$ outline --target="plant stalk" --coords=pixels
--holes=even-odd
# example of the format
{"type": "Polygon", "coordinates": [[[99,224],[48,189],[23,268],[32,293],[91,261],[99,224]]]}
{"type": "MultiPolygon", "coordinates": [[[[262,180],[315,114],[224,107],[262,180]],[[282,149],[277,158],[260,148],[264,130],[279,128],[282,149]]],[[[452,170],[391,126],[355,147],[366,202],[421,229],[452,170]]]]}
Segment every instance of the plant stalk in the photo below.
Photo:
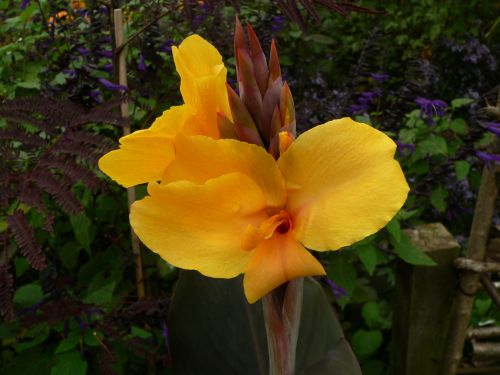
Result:
{"type": "MultiPolygon", "coordinates": [[[[123,18],[121,9],[114,9],[114,24],[115,46],[115,51],[119,51],[114,61],[117,63],[118,83],[123,86],[127,87],[126,58],[126,51],[123,47],[124,43],[123,18]]],[[[140,241],[131,227],[131,240],[132,250],[134,257],[136,280],[136,286],[138,298],[141,299],[145,297],[144,279],[143,274],[140,241]]],[[[128,203],[129,209],[136,199],[135,189],[132,187],[127,189],[128,203]]],[[[128,118],[129,116],[128,104],[127,100],[123,100],[121,104],[120,110],[122,118],[128,118]]],[[[123,128],[123,136],[127,135],[131,133],[130,125],[126,124],[123,128]]]]}
{"type": "Polygon", "coordinates": [[[295,372],[296,349],[299,331],[303,296],[303,278],[298,278],[287,283],[284,298],[280,298],[280,291],[276,290],[263,297],[263,307],[267,338],[269,359],[269,375],[293,375],[295,372]]]}

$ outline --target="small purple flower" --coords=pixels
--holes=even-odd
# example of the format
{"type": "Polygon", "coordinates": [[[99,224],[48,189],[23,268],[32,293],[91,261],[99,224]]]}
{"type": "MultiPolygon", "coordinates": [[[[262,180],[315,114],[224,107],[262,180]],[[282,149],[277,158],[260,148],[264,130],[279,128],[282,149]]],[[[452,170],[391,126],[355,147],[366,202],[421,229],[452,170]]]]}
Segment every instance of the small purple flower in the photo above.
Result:
{"type": "Polygon", "coordinates": [[[103,95],[101,91],[97,90],[92,90],[89,94],[90,97],[97,103],[101,103],[103,99],[103,95]]]}
{"type": "Polygon", "coordinates": [[[270,21],[271,23],[271,31],[275,33],[279,32],[284,26],[286,20],[284,16],[273,16],[270,21]]]}
{"type": "Polygon", "coordinates": [[[167,52],[171,53],[172,49],[172,46],[176,43],[172,40],[168,40],[162,44],[159,49],[163,52],[167,52]]]}
{"type": "Polygon", "coordinates": [[[326,276],[321,278],[321,280],[325,282],[330,288],[333,294],[335,299],[338,300],[342,297],[346,297],[348,294],[346,290],[335,283],[327,277],[326,276]]]}
{"type": "Polygon", "coordinates": [[[408,144],[401,142],[397,140],[395,142],[397,145],[398,149],[402,150],[403,149],[408,149],[412,151],[415,149],[415,145],[413,144],[408,144]]]}
{"type": "Polygon", "coordinates": [[[98,78],[98,81],[107,89],[113,91],[128,91],[128,88],[122,85],[116,84],[109,81],[103,78],[98,78]]]}
{"type": "Polygon", "coordinates": [[[447,103],[439,99],[433,100],[419,97],[414,100],[420,107],[420,119],[424,119],[426,117],[430,126],[434,125],[434,116],[440,117],[444,115],[444,110],[448,107],[447,103]]]}
{"type": "Polygon", "coordinates": [[[113,57],[113,52],[111,51],[101,50],[103,51],[98,51],[97,54],[104,57],[111,58],[113,57]]]}
{"type": "Polygon", "coordinates": [[[85,48],[81,47],[77,47],[74,49],[78,52],[83,56],[89,55],[91,51],[85,48]]]}
{"type": "Polygon", "coordinates": [[[161,323],[162,327],[162,334],[164,338],[165,346],[168,353],[169,350],[169,345],[168,340],[169,336],[168,327],[164,319],[161,323]]]}
{"type": "Polygon", "coordinates": [[[113,65],[114,64],[111,63],[103,65],[100,69],[101,70],[108,72],[112,72],[113,70],[113,65]]]}
{"type": "Polygon", "coordinates": [[[29,4],[30,2],[30,0],[23,0],[19,7],[20,10],[25,10],[29,4]]]}
{"type": "Polygon", "coordinates": [[[389,75],[385,73],[371,73],[370,76],[375,82],[379,84],[384,82],[388,80],[389,79],[389,75]]]}
{"type": "Polygon", "coordinates": [[[140,58],[138,66],[139,71],[145,72],[147,69],[147,65],[146,65],[144,56],[141,52],[140,54],[140,58]]]}
{"type": "Polygon", "coordinates": [[[491,154],[484,152],[480,151],[476,151],[476,156],[480,159],[487,163],[498,162],[500,162],[500,154],[491,154]]]}
{"type": "Polygon", "coordinates": [[[82,332],[87,330],[88,328],[89,330],[89,324],[81,319],[79,316],[74,316],[75,319],[79,325],[80,331],[82,332]]]}
{"type": "Polygon", "coordinates": [[[64,68],[63,73],[69,77],[67,78],[71,78],[71,79],[76,77],[77,75],[77,71],[74,69],[65,69],[64,68]]]}
{"type": "Polygon", "coordinates": [[[491,122],[486,124],[486,129],[497,136],[500,136],[500,123],[491,122]]]}

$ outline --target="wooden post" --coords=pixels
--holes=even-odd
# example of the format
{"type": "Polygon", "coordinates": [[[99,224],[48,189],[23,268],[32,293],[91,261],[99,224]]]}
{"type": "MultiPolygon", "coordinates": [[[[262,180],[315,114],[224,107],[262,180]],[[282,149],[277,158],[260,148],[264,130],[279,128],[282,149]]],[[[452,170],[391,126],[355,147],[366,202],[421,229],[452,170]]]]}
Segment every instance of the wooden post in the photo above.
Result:
{"type": "MultiPolygon", "coordinates": [[[[456,305],[454,314],[452,318],[448,340],[448,348],[443,362],[441,375],[455,375],[461,358],[465,339],[470,320],[475,295],[479,285],[479,274],[471,270],[466,270],[460,279],[459,289],[456,295],[456,305]]],[[[496,171],[496,165],[485,165],[482,176],[469,239],[468,252],[468,257],[473,260],[478,261],[483,261],[485,257],[488,239],[493,216],[498,189],[495,175],[496,171]]]]}
{"type": "MultiPolygon", "coordinates": [[[[126,56],[126,49],[121,47],[124,43],[123,20],[121,9],[114,9],[114,21],[115,51],[119,51],[117,57],[113,60],[117,62],[118,72],[118,83],[123,86],[127,87],[126,56]]],[[[141,299],[145,297],[145,293],[141,253],[140,242],[137,236],[131,227],[131,241],[134,258],[135,266],[136,286],[138,298],[141,299]]],[[[135,189],[132,187],[127,189],[128,200],[129,208],[136,199],[135,189]]],[[[129,114],[127,100],[123,100],[120,108],[122,118],[128,118],[129,114]]],[[[123,127],[123,136],[127,135],[131,133],[130,125],[128,124],[123,127]]]]}
{"type": "Polygon", "coordinates": [[[446,345],[446,340],[450,318],[452,311],[457,279],[453,264],[459,253],[460,246],[453,237],[441,223],[419,225],[414,229],[405,231],[410,237],[413,244],[428,255],[436,262],[438,266],[415,266],[401,262],[397,265],[396,274],[396,284],[394,297],[392,342],[390,374],[395,375],[441,375],[440,368],[446,345]]]}

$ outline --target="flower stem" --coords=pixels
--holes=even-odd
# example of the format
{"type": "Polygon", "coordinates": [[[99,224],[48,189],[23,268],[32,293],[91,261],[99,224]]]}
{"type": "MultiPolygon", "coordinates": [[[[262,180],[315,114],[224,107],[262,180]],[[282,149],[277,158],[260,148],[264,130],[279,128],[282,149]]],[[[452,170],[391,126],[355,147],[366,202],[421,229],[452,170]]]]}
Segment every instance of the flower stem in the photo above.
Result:
{"type": "Polygon", "coordinates": [[[299,278],[288,282],[285,288],[284,298],[280,296],[279,289],[270,293],[263,298],[263,307],[267,338],[269,358],[269,375],[293,375],[295,372],[295,366],[296,348],[299,330],[302,305],[303,291],[303,278],[299,278]]]}

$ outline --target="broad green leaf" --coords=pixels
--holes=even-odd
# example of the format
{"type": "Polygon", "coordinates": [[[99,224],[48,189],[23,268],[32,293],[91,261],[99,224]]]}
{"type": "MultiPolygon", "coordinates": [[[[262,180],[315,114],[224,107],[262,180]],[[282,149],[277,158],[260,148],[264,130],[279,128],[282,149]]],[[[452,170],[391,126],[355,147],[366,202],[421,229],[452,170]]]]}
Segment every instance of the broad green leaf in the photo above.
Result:
{"type": "MultiPolygon", "coordinates": [[[[212,374],[224,375],[237,373],[243,375],[263,375],[268,373],[267,347],[261,302],[249,305],[243,294],[242,277],[227,280],[207,278],[194,271],[182,271],[180,273],[171,307],[169,319],[169,330],[174,372],[185,375],[212,374]]],[[[297,349],[297,374],[317,375],[334,373],[340,375],[361,375],[359,367],[343,335],[332,308],[327,300],[321,287],[311,279],[306,279],[304,283],[304,297],[297,349]]]]}
{"type": "Polygon", "coordinates": [[[68,351],[73,349],[77,346],[80,341],[80,336],[78,332],[74,331],[71,331],[67,338],[62,340],[58,345],[55,351],[55,354],[57,354],[68,351]]]}
{"type": "Polygon", "coordinates": [[[467,161],[463,160],[459,160],[454,163],[455,167],[455,172],[458,180],[462,180],[466,178],[467,177],[470,170],[470,165],[467,161]]]}
{"type": "Polygon", "coordinates": [[[436,135],[431,135],[426,139],[419,143],[419,147],[425,154],[434,155],[447,155],[448,149],[446,139],[440,136],[436,135]]]}
{"type": "Polygon", "coordinates": [[[383,341],[383,337],[380,330],[366,330],[360,329],[354,333],[351,340],[352,346],[354,351],[359,358],[367,358],[376,352],[377,349],[379,348],[383,341]]]}
{"type": "Polygon", "coordinates": [[[446,199],[448,195],[448,193],[442,186],[438,186],[438,187],[433,189],[431,193],[430,201],[433,206],[441,213],[445,212],[446,208],[446,199]]]}
{"type": "Polygon", "coordinates": [[[437,264],[426,254],[417,248],[411,243],[410,239],[407,235],[403,233],[400,242],[396,242],[391,239],[391,242],[394,247],[394,251],[401,259],[408,263],[415,265],[428,266],[433,266],[437,264]]]}
{"type": "Polygon", "coordinates": [[[83,301],[88,304],[93,304],[100,305],[105,304],[111,302],[116,284],[116,282],[111,282],[103,287],[90,293],[90,294],[85,297],[83,301]]]}
{"type": "Polygon", "coordinates": [[[131,333],[127,336],[130,337],[138,337],[144,339],[148,339],[152,337],[152,333],[141,328],[136,326],[132,326],[131,329],[131,333]]]}
{"type": "Polygon", "coordinates": [[[486,316],[492,304],[492,300],[488,298],[486,299],[476,298],[474,303],[474,307],[475,307],[479,316],[482,317],[486,316]]]}
{"type": "Polygon", "coordinates": [[[469,98],[456,98],[451,101],[451,107],[455,109],[455,108],[459,108],[470,104],[474,102],[476,100],[469,98]]]}
{"type": "Polygon", "coordinates": [[[78,215],[70,217],[70,221],[74,231],[75,236],[77,240],[86,251],[90,253],[91,233],[90,234],[91,223],[90,219],[83,213],[78,215]]]}
{"type": "Polygon", "coordinates": [[[66,352],[56,356],[55,359],[56,363],[51,369],[50,375],[85,375],[87,371],[87,363],[81,356],[79,352],[75,351],[66,352]]]}
{"type": "Polygon", "coordinates": [[[357,246],[355,251],[364,266],[369,274],[372,275],[376,267],[379,264],[378,259],[379,261],[378,253],[377,249],[371,244],[357,246]]]}
{"type": "Polygon", "coordinates": [[[357,282],[356,271],[351,263],[351,254],[345,251],[341,251],[332,253],[330,257],[330,266],[328,270],[328,277],[333,281],[346,290],[349,295],[351,294],[355,287],[357,282]]]}
{"type": "Polygon", "coordinates": [[[30,349],[39,345],[46,340],[49,336],[50,330],[47,324],[43,323],[44,324],[38,324],[31,327],[26,333],[24,338],[26,341],[18,342],[16,346],[16,351],[21,352],[25,350],[30,349]],[[25,339],[31,338],[31,340],[27,340],[25,339]]]}
{"type": "Polygon", "coordinates": [[[450,127],[455,133],[460,134],[462,135],[467,133],[468,132],[468,128],[466,122],[461,118],[455,118],[457,119],[453,119],[449,125],[450,127]]]}
{"type": "Polygon", "coordinates": [[[41,286],[38,284],[33,283],[22,286],[18,288],[14,295],[13,300],[14,304],[20,307],[29,307],[39,302],[43,299],[43,292],[41,286]]]}
{"type": "Polygon", "coordinates": [[[393,218],[387,225],[386,228],[389,233],[395,240],[399,242],[401,238],[401,229],[399,221],[397,218],[393,218]]]}

